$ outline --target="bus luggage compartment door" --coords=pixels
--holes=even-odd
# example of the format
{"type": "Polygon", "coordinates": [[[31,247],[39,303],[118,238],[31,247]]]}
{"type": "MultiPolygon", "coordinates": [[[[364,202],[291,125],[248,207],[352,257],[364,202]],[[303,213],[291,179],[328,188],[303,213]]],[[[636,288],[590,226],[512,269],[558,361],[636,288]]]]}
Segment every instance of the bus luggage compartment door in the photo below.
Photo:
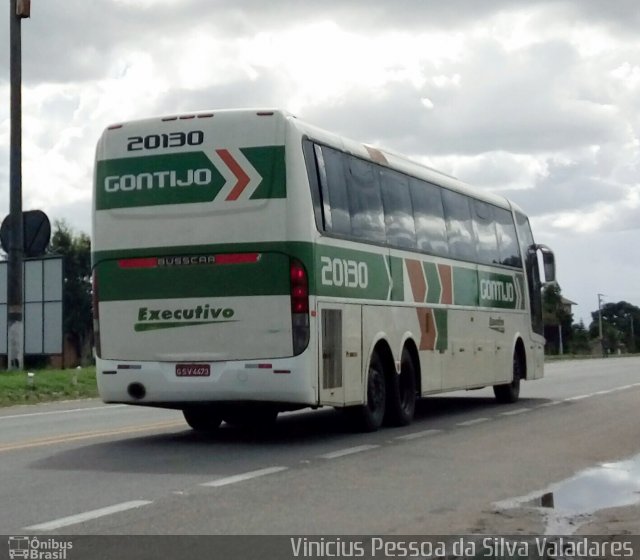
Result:
{"type": "Polygon", "coordinates": [[[363,390],[361,340],[361,307],[356,305],[337,305],[319,306],[320,325],[319,334],[319,373],[320,403],[325,405],[340,406],[362,403],[363,390]]]}

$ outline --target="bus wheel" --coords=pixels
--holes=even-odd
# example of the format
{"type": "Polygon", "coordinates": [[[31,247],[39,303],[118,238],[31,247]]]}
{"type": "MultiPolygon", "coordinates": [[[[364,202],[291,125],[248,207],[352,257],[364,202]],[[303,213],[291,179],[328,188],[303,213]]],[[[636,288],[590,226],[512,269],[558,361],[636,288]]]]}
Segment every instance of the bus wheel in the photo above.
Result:
{"type": "Polygon", "coordinates": [[[386,404],[386,385],[383,367],[378,355],[374,353],[369,366],[367,382],[367,403],[363,405],[358,406],[348,409],[349,414],[351,415],[356,428],[361,431],[368,432],[372,432],[378,430],[381,426],[384,420],[386,404]]]}
{"type": "Polygon", "coordinates": [[[216,431],[219,427],[222,421],[221,415],[212,407],[204,407],[192,407],[183,409],[183,415],[188,425],[195,431],[206,433],[211,433],[216,431]]]}
{"type": "Polygon", "coordinates": [[[401,365],[401,371],[399,375],[394,373],[387,388],[387,417],[386,421],[391,425],[396,426],[405,426],[411,423],[414,417],[416,401],[416,385],[415,368],[412,359],[408,351],[404,350],[402,354],[401,365]]]}
{"type": "Polygon", "coordinates": [[[277,419],[278,414],[278,410],[272,406],[262,405],[250,405],[244,406],[240,405],[223,414],[223,420],[228,424],[238,427],[248,429],[257,429],[264,430],[268,429],[274,425],[277,419]]]}
{"type": "Polygon", "coordinates": [[[523,367],[521,355],[517,352],[515,352],[513,358],[513,377],[511,382],[506,384],[494,385],[493,388],[495,397],[497,402],[506,404],[510,403],[514,403],[518,400],[520,391],[520,384],[523,371],[523,367]]]}

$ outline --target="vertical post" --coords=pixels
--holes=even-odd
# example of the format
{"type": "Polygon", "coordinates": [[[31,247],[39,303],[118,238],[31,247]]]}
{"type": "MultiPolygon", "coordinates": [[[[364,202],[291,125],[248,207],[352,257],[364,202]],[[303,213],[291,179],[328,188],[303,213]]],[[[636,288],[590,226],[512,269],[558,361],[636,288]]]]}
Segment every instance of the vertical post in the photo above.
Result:
{"type": "Polygon", "coordinates": [[[10,229],[8,253],[8,283],[7,290],[8,312],[8,369],[22,369],[24,360],[23,295],[23,244],[22,193],[22,129],[21,114],[22,108],[21,85],[22,79],[21,56],[21,17],[28,17],[28,2],[25,10],[25,4],[18,0],[10,0],[10,132],[10,229]]]}
{"type": "Polygon", "coordinates": [[[605,352],[602,324],[602,300],[603,294],[598,293],[598,309],[599,331],[599,338],[603,355],[606,355],[605,352]]]}
{"type": "Polygon", "coordinates": [[[564,351],[563,346],[562,330],[562,326],[560,322],[559,321],[558,327],[559,345],[559,355],[563,355],[564,351]]]}

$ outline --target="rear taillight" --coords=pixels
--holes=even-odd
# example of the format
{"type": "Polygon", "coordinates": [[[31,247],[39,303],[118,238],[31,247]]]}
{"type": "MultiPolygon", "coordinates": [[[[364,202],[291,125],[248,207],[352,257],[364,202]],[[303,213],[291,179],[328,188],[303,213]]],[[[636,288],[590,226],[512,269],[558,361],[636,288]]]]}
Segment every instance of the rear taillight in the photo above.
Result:
{"type": "Polygon", "coordinates": [[[98,281],[95,269],[92,274],[92,295],[93,317],[93,326],[96,357],[100,357],[101,355],[100,333],[99,324],[99,302],[98,281]]]}
{"type": "Polygon", "coordinates": [[[299,355],[305,350],[309,342],[309,303],[308,280],[306,271],[302,263],[295,259],[291,259],[290,266],[290,288],[292,323],[292,329],[293,347],[294,355],[299,355]]]}

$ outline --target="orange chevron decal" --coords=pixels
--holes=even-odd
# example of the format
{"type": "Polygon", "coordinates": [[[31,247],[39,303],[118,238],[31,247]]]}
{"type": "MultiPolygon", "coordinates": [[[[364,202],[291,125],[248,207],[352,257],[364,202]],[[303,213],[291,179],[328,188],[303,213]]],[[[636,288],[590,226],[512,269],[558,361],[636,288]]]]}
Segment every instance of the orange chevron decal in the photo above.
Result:
{"type": "Polygon", "coordinates": [[[419,350],[434,350],[436,346],[437,333],[437,329],[433,311],[432,309],[424,308],[417,308],[416,310],[420,327],[421,335],[419,350]]]}
{"type": "Polygon", "coordinates": [[[443,264],[438,264],[438,269],[440,278],[441,286],[441,292],[440,303],[445,304],[452,304],[453,302],[452,270],[452,266],[443,264]]]}
{"type": "Polygon", "coordinates": [[[234,158],[228,150],[224,149],[219,149],[215,151],[218,155],[236,177],[237,182],[225,200],[230,201],[234,201],[238,199],[249,183],[251,179],[234,158]]]}
{"type": "Polygon", "coordinates": [[[422,267],[421,261],[406,259],[405,261],[411,287],[413,297],[415,302],[424,303],[426,294],[426,284],[422,267]]]}

